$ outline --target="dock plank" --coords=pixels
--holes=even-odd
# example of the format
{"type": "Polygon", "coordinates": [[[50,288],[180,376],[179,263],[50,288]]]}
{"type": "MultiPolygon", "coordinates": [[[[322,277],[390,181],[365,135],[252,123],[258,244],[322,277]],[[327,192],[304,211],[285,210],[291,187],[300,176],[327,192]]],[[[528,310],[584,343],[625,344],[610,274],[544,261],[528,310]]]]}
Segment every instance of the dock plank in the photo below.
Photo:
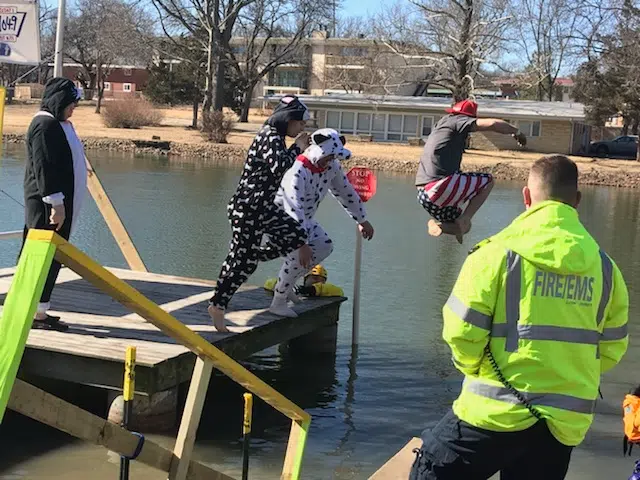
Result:
{"type": "MultiPolygon", "coordinates": [[[[139,392],[150,394],[189,380],[196,358],[186,347],[178,344],[156,327],[111,298],[67,268],[62,268],[52,298],[52,313],[60,316],[70,327],[67,332],[31,330],[21,366],[21,372],[109,388],[120,388],[126,346],[137,346],[137,388],[139,392]]],[[[220,333],[215,330],[208,316],[206,309],[215,282],[167,275],[113,268],[108,268],[111,272],[129,284],[166,311],[229,355],[238,360],[269,347],[311,332],[316,329],[337,322],[342,297],[306,299],[293,307],[300,317],[294,319],[278,317],[268,312],[271,296],[260,287],[242,287],[231,301],[227,315],[230,333],[220,333]]],[[[15,269],[0,269],[0,306],[4,303],[15,269]]]]}
{"type": "Polygon", "coordinates": [[[408,479],[411,471],[411,468],[415,459],[414,449],[422,447],[422,439],[414,437],[395,455],[391,459],[369,478],[369,480],[404,480],[408,479]]]}

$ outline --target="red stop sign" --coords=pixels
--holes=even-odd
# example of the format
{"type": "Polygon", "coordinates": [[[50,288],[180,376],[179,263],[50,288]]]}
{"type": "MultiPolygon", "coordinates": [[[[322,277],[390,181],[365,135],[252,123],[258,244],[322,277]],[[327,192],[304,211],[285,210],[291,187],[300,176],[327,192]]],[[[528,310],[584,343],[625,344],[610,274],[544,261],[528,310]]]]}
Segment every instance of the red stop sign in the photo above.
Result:
{"type": "Polygon", "coordinates": [[[373,171],[365,167],[352,167],[347,174],[348,179],[360,197],[363,202],[366,202],[376,194],[377,188],[377,180],[373,171]]]}

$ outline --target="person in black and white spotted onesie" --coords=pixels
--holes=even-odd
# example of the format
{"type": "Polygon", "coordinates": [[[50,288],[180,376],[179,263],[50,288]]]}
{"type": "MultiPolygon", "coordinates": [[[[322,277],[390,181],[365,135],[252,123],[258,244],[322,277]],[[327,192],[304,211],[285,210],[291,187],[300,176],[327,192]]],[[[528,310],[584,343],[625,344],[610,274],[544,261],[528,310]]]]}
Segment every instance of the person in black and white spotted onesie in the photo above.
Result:
{"type": "Polygon", "coordinates": [[[276,204],[281,207],[304,228],[306,244],[310,247],[312,255],[310,259],[301,258],[305,249],[291,249],[282,266],[274,292],[274,297],[269,311],[280,316],[294,317],[298,316],[287,304],[287,300],[294,299],[293,290],[297,279],[307,273],[312,266],[322,262],[332,253],[333,245],[332,240],[314,217],[321,202],[329,191],[340,202],[348,214],[359,224],[359,228],[364,238],[369,240],[373,237],[374,229],[366,219],[366,212],[363,204],[341,167],[339,159],[349,159],[352,153],[344,147],[345,139],[332,129],[319,129],[311,135],[311,144],[297,160],[292,168],[285,174],[275,200],[276,204]]]}
{"type": "Polygon", "coordinates": [[[226,331],[224,313],[230,300],[237,290],[255,271],[259,262],[277,259],[286,255],[305,244],[306,234],[299,223],[273,202],[283,176],[294,163],[297,156],[310,145],[309,134],[302,133],[310,116],[307,108],[296,96],[284,96],[276,107],[273,114],[258,133],[249,149],[243,172],[236,191],[228,205],[227,212],[232,228],[232,238],[228,255],[222,266],[214,293],[209,303],[208,311],[218,331],[226,331]],[[285,136],[297,137],[295,143],[288,149],[285,144],[285,136]],[[261,246],[263,234],[268,234],[269,241],[261,246]]]}

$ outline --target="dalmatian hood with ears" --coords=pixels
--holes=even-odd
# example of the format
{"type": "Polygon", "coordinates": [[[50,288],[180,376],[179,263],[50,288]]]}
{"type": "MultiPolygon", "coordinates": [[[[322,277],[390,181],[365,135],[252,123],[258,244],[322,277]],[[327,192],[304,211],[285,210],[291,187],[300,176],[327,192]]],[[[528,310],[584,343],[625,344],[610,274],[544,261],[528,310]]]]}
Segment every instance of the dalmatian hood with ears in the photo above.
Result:
{"type": "Polygon", "coordinates": [[[303,154],[314,166],[320,159],[330,155],[335,155],[335,158],[341,160],[349,160],[351,157],[351,151],[345,148],[346,140],[344,136],[342,136],[334,129],[325,128],[315,131],[311,136],[311,145],[305,150],[303,154]]]}

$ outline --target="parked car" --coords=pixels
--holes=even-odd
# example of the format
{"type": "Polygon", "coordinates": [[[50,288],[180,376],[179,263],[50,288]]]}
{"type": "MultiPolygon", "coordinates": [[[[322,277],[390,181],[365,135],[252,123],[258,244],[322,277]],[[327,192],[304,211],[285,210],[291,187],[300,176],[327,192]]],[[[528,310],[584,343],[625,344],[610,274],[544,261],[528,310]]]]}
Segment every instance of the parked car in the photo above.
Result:
{"type": "Polygon", "coordinates": [[[612,140],[593,142],[590,145],[590,150],[591,152],[601,156],[618,156],[635,158],[637,154],[638,144],[638,135],[627,135],[625,136],[618,136],[612,140]]]}

